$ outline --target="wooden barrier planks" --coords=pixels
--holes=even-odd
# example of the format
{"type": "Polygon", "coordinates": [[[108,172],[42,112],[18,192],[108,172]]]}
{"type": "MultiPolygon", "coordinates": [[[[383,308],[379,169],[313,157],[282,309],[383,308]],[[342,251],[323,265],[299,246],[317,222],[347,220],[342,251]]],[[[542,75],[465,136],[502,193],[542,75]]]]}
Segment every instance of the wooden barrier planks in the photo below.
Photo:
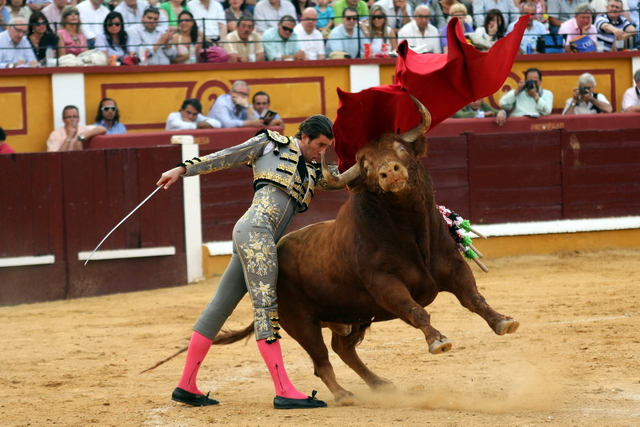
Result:
{"type": "Polygon", "coordinates": [[[55,256],[55,264],[33,265],[0,268],[0,306],[12,305],[28,302],[44,301],[65,298],[67,284],[66,280],[64,243],[62,232],[64,228],[61,208],[63,196],[60,180],[62,172],[60,156],[54,153],[30,153],[17,155],[0,155],[0,171],[4,184],[0,196],[0,257],[6,258],[27,257],[51,255],[55,256]]]}
{"type": "Polygon", "coordinates": [[[555,132],[535,133],[480,135],[470,134],[468,138],[469,150],[469,173],[471,208],[470,220],[475,223],[494,223],[553,220],[562,218],[561,140],[560,130],[555,132]]]}
{"type": "Polygon", "coordinates": [[[183,230],[182,187],[174,184],[169,191],[161,190],[126,221],[108,238],[100,249],[132,249],[171,246],[176,247],[176,255],[129,259],[93,260],[84,267],[84,261],[78,260],[78,251],[92,251],[104,236],[156,188],[155,184],[161,173],[180,160],[180,148],[176,146],[167,147],[90,151],[69,153],[65,161],[82,165],[65,175],[65,210],[68,227],[67,237],[69,286],[68,297],[73,298],[172,286],[186,282],[186,261],[183,230]],[[84,185],[71,185],[71,182],[84,182],[84,185]]]}
{"type": "Polygon", "coordinates": [[[631,216],[640,215],[640,134],[637,129],[626,129],[628,130],[564,132],[562,137],[564,212],[566,218],[593,218],[631,216]]]}

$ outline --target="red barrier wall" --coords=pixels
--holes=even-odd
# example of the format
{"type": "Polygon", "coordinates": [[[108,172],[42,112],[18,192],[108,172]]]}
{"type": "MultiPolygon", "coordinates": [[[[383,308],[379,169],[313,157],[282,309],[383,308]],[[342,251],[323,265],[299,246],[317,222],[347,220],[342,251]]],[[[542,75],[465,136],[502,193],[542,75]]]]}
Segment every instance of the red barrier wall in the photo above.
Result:
{"type": "Polygon", "coordinates": [[[0,231],[0,257],[55,255],[55,264],[0,268],[0,306],[31,302],[90,296],[171,286],[186,282],[186,262],[183,231],[182,186],[174,186],[171,191],[161,191],[131,217],[107,239],[100,249],[132,249],[174,245],[177,255],[131,259],[93,260],[85,267],[78,257],[78,251],[92,251],[108,232],[154,189],[157,173],[167,165],[179,162],[180,148],[169,147],[53,153],[31,153],[0,156],[0,175],[7,184],[0,194],[0,219],[3,225],[0,231]]]}
{"type": "Polygon", "coordinates": [[[479,134],[490,134],[536,132],[542,132],[563,129],[572,131],[589,130],[605,130],[635,128],[640,127],[640,113],[614,113],[610,114],[576,115],[569,116],[553,115],[536,118],[522,117],[508,117],[505,126],[498,126],[493,118],[471,119],[455,119],[450,117],[428,132],[427,137],[451,136],[458,135],[468,132],[479,134]]]}

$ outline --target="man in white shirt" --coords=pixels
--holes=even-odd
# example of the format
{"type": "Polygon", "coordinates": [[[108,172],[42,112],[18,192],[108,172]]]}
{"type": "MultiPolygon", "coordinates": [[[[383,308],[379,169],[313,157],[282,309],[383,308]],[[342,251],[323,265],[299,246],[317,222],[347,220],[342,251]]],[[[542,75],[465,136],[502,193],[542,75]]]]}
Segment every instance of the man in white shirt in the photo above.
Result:
{"type": "Polygon", "coordinates": [[[267,29],[278,25],[280,19],[287,15],[295,17],[296,13],[295,8],[289,0],[261,0],[256,6],[254,10],[254,18],[256,25],[256,32],[260,34],[264,33],[267,29]]]}
{"type": "Polygon", "coordinates": [[[147,3],[141,0],[122,0],[114,9],[114,11],[119,12],[123,17],[124,22],[125,26],[125,31],[129,31],[132,26],[138,24],[142,22],[142,18],[145,9],[148,5],[147,3]]]}
{"type": "Polygon", "coordinates": [[[630,88],[625,91],[622,102],[622,112],[630,113],[631,112],[640,112],[640,69],[635,71],[634,76],[635,86],[630,88]]]}
{"type": "MultiPolygon", "coordinates": [[[[129,44],[130,53],[138,53],[140,47],[144,48],[147,56],[147,65],[168,65],[171,59],[177,55],[177,51],[174,44],[171,43],[175,29],[169,28],[166,32],[162,32],[159,28],[158,22],[159,16],[159,10],[152,6],[148,6],[144,11],[142,18],[142,23],[134,25],[127,31],[129,38],[129,44]]],[[[144,62],[145,58],[139,58],[144,62]]]]}
{"type": "Polygon", "coordinates": [[[612,113],[612,106],[604,95],[600,93],[594,93],[593,89],[596,87],[596,81],[593,75],[589,73],[583,73],[578,80],[578,87],[573,89],[573,97],[567,100],[563,111],[563,115],[582,115],[587,114],[612,113]]]}
{"type": "Polygon", "coordinates": [[[93,49],[95,45],[95,39],[97,35],[103,33],[103,24],[105,19],[109,12],[109,9],[104,6],[101,0],[84,0],[77,5],[77,7],[82,25],[82,30],[88,42],[89,49],[93,49]]]}
{"type": "Polygon", "coordinates": [[[325,59],[325,48],[323,35],[316,28],[318,17],[317,11],[314,8],[310,7],[304,10],[302,14],[301,22],[295,26],[294,31],[297,35],[300,48],[306,54],[306,59],[310,60],[325,59]]]}
{"type": "Polygon", "coordinates": [[[189,98],[184,101],[179,112],[170,113],[168,117],[165,130],[184,130],[201,129],[222,128],[221,123],[215,119],[207,117],[201,114],[202,106],[199,100],[193,98],[189,98]]]}
{"type": "Polygon", "coordinates": [[[506,110],[511,110],[510,116],[515,117],[521,117],[525,116],[532,117],[537,117],[551,114],[553,106],[553,94],[548,90],[542,89],[542,74],[540,70],[532,67],[525,71],[525,79],[520,81],[515,89],[509,91],[499,101],[500,106],[506,110]]]}
{"type": "Polygon", "coordinates": [[[418,53],[442,53],[439,32],[437,28],[430,24],[431,12],[429,7],[425,5],[419,5],[414,12],[414,19],[410,22],[401,28],[398,34],[398,44],[403,40],[407,40],[410,48],[418,53]]]}
{"type": "Polygon", "coordinates": [[[187,5],[194,18],[198,24],[199,28],[202,28],[202,19],[205,18],[205,25],[203,30],[205,37],[213,41],[224,40],[227,34],[227,24],[224,9],[218,0],[191,0],[187,5]]]}

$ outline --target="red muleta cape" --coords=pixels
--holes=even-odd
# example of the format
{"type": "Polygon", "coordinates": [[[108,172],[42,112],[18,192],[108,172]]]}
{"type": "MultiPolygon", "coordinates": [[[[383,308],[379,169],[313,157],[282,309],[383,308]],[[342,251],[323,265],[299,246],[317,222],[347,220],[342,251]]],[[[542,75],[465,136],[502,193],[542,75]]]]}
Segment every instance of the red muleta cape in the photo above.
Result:
{"type": "Polygon", "coordinates": [[[527,14],[521,17],[510,34],[496,42],[488,52],[481,52],[467,43],[462,30],[457,23],[457,18],[452,19],[448,25],[449,54],[418,54],[410,49],[406,41],[401,42],[397,50],[398,56],[395,75],[395,84],[375,87],[356,93],[345,92],[338,88],[340,102],[334,126],[335,150],[339,159],[339,168],[342,173],[354,164],[357,151],[385,132],[406,132],[420,123],[420,116],[409,94],[417,98],[430,111],[432,118],[431,129],[471,102],[496,93],[506,80],[510,72],[529,18],[527,14]]]}

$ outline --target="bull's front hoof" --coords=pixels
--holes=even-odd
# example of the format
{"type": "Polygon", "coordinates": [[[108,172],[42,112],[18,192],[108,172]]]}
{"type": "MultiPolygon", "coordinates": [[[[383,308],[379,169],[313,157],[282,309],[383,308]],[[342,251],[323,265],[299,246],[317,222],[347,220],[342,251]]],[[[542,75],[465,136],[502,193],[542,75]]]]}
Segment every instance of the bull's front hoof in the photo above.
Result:
{"type": "Polygon", "coordinates": [[[438,354],[443,353],[448,351],[452,348],[452,344],[450,343],[448,339],[443,337],[441,340],[437,340],[433,342],[429,345],[429,350],[431,354],[438,354]]]}
{"type": "Polygon", "coordinates": [[[517,330],[519,326],[519,321],[512,319],[507,319],[499,321],[495,328],[495,333],[498,335],[503,335],[513,333],[517,330]]]}
{"type": "Polygon", "coordinates": [[[396,386],[389,380],[383,378],[379,378],[375,383],[371,384],[370,388],[371,388],[372,391],[377,392],[389,393],[396,392],[397,390],[396,386]]]}
{"type": "Polygon", "coordinates": [[[358,402],[355,396],[350,392],[346,391],[338,393],[334,397],[335,403],[339,406],[353,406],[357,404],[358,402]]]}

